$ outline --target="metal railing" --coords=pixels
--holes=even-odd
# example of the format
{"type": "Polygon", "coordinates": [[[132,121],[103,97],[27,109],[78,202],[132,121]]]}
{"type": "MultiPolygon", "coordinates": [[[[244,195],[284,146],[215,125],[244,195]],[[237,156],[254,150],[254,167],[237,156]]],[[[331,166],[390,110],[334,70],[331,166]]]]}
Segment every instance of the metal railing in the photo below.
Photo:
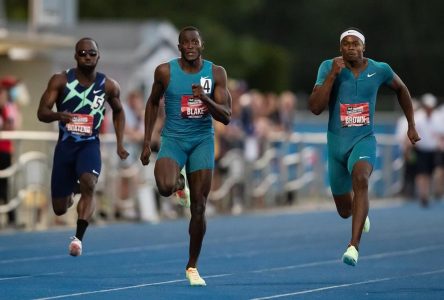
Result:
{"type": "MultiPolygon", "coordinates": [[[[222,160],[224,167],[228,169],[221,187],[211,193],[209,198],[213,201],[220,201],[229,197],[230,189],[237,184],[244,186],[243,198],[246,205],[253,206],[256,198],[262,198],[262,202],[269,206],[276,205],[284,199],[287,193],[293,193],[305,198],[320,197],[331,197],[327,175],[326,138],[325,133],[298,133],[284,134],[273,134],[268,140],[264,153],[260,158],[253,162],[248,163],[243,159],[242,154],[239,150],[228,152],[222,160]],[[240,177],[233,177],[230,168],[238,168],[238,160],[244,160],[244,175],[240,177]],[[237,159],[232,158],[237,155],[237,159]]],[[[378,141],[377,162],[370,180],[369,191],[373,197],[378,198],[393,196],[399,192],[402,185],[402,179],[401,172],[404,164],[403,159],[399,152],[398,144],[391,134],[380,134],[376,136],[378,141]]]]}
{"type": "MultiPolygon", "coordinates": [[[[210,201],[217,202],[230,201],[231,193],[236,186],[242,186],[242,197],[247,209],[255,206],[259,200],[263,206],[270,207],[281,203],[288,193],[297,194],[297,198],[330,197],[327,175],[326,148],[326,133],[293,133],[291,134],[275,134],[267,140],[265,149],[261,157],[254,161],[247,161],[244,157],[243,149],[231,149],[219,162],[221,167],[227,170],[223,178],[221,186],[209,194],[210,201]]],[[[53,132],[19,131],[1,131],[0,139],[14,140],[16,151],[14,155],[16,159],[12,166],[0,172],[0,177],[9,178],[11,194],[9,203],[5,205],[0,205],[0,216],[10,211],[18,208],[26,202],[26,207],[41,207],[42,197],[47,198],[46,204],[49,209],[50,174],[53,148],[59,133],[53,132]],[[25,151],[21,147],[23,142],[47,143],[47,152],[25,151]],[[41,174],[31,179],[28,173],[34,168],[34,173],[41,174]],[[36,164],[30,169],[31,164],[36,164]],[[38,180],[38,176],[43,177],[38,180]]],[[[396,141],[392,135],[377,135],[378,144],[377,163],[371,177],[369,189],[373,197],[386,197],[394,195],[400,190],[402,177],[400,174],[403,167],[403,160],[399,153],[396,141]]],[[[127,175],[126,172],[134,172],[134,167],[122,172],[118,167],[118,160],[115,154],[115,134],[105,134],[100,137],[102,144],[102,158],[104,171],[100,179],[102,183],[102,194],[111,205],[115,203],[117,195],[115,189],[118,178],[127,175]]],[[[35,228],[37,216],[33,213],[31,218],[27,218],[31,228],[35,228]]],[[[50,226],[52,220],[46,221],[50,226]]]]}

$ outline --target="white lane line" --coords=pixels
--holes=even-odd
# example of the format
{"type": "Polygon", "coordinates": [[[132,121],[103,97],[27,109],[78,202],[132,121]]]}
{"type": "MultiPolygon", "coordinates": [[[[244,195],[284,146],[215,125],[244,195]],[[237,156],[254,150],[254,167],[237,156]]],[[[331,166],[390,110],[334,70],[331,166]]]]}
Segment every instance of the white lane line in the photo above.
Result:
{"type": "Polygon", "coordinates": [[[49,276],[63,274],[63,272],[54,272],[50,273],[44,273],[32,275],[25,275],[19,276],[5,277],[1,278],[0,276],[0,281],[13,280],[17,279],[34,278],[44,276],[49,276]]]}
{"type": "MultiPolygon", "coordinates": [[[[55,299],[73,297],[91,294],[111,292],[115,291],[138,288],[150,286],[161,285],[186,281],[186,279],[178,279],[175,280],[151,283],[147,283],[131,286],[109,289],[100,290],[77,293],[61,295],[44,298],[38,298],[33,300],[55,299]]],[[[359,258],[362,259],[375,259],[393,256],[406,255],[410,255],[433,250],[444,248],[444,244],[439,246],[421,247],[419,248],[393,252],[376,254],[359,258]]],[[[330,260],[287,266],[255,270],[248,271],[240,273],[251,273],[274,272],[283,271],[298,268],[303,268],[335,263],[340,263],[339,259],[335,260],[330,260]]],[[[377,279],[361,282],[321,288],[312,290],[296,292],[295,295],[312,292],[341,287],[345,287],[349,286],[396,279],[397,278],[404,278],[402,277],[394,277],[388,278],[377,279]]],[[[216,275],[205,276],[202,278],[214,278],[232,276],[236,274],[214,274],[216,275]]],[[[409,276],[421,276],[417,274],[425,275],[444,272],[444,269],[440,269],[442,270],[414,274],[409,276]]],[[[293,295],[294,293],[286,294],[271,296],[278,298],[293,295]]],[[[273,299],[271,298],[262,298],[265,299],[273,299]]]]}
{"type": "Polygon", "coordinates": [[[444,244],[439,244],[441,245],[435,245],[427,246],[411,249],[396,251],[388,252],[384,253],[380,253],[364,256],[363,259],[377,259],[395,256],[404,255],[417,254],[419,253],[431,251],[444,249],[444,244]]]}
{"type": "MultiPolygon", "coordinates": [[[[359,261],[366,260],[372,260],[390,257],[403,256],[438,250],[444,249],[444,245],[436,245],[432,246],[428,246],[411,249],[390,252],[380,253],[359,257],[359,261]]],[[[341,261],[340,259],[336,259],[332,260],[328,260],[308,263],[293,265],[272,268],[268,268],[252,271],[250,272],[256,273],[260,273],[274,271],[281,271],[299,268],[313,267],[330,264],[337,263],[341,261]]]]}
{"type": "MultiPolygon", "coordinates": [[[[87,253],[81,256],[101,256],[105,254],[130,253],[135,252],[139,252],[153,250],[157,250],[168,249],[174,247],[179,247],[184,246],[185,248],[188,244],[188,242],[182,242],[180,243],[173,243],[161,244],[146,246],[130,247],[126,248],[114,249],[102,251],[92,251],[87,253]]],[[[63,255],[39,256],[34,257],[30,257],[0,260],[0,264],[4,264],[20,262],[38,261],[45,260],[50,260],[67,258],[69,254],[63,255]]]]}
{"type": "MultiPolygon", "coordinates": [[[[146,251],[153,250],[160,250],[173,248],[188,247],[189,243],[188,241],[182,241],[184,242],[165,243],[153,245],[131,247],[98,251],[90,251],[82,255],[83,257],[90,256],[101,256],[107,254],[114,254],[129,253],[146,251]]],[[[224,239],[210,239],[204,243],[206,244],[225,244],[229,242],[244,241],[252,241],[263,238],[263,235],[259,234],[251,234],[253,235],[240,236],[236,236],[228,237],[224,239]]],[[[67,257],[69,255],[53,255],[49,256],[40,256],[8,259],[0,260],[0,264],[5,264],[21,262],[38,261],[47,260],[62,259],[67,257]]],[[[291,236],[295,236],[293,232],[288,232],[274,235],[273,238],[279,239],[291,236]]]]}
{"type": "MultiPolygon", "coordinates": [[[[372,260],[396,256],[402,256],[416,254],[431,251],[444,249],[444,245],[436,245],[434,246],[428,246],[398,251],[374,254],[360,257],[360,260],[372,260]]],[[[330,260],[318,261],[294,265],[290,265],[279,267],[261,269],[257,270],[247,271],[247,273],[259,273],[279,271],[284,271],[293,269],[313,267],[337,263],[341,261],[337,259],[330,260]]],[[[32,261],[45,260],[49,257],[35,257],[33,258],[29,258],[10,260],[5,260],[2,262],[17,262],[32,261]]],[[[141,247],[136,247],[132,249],[126,248],[130,252],[137,251],[136,248],[140,250],[141,247]]],[[[64,258],[68,258],[67,255],[59,255],[51,257],[64,258]]],[[[170,260],[165,261],[156,262],[156,264],[162,263],[166,263],[170,262],[170,260]]],[[[236,254],[232,256],[241,256],[241,253],[236,254]]],[[[212,256],[211,259],[215,259],[219,256],[212,256]]],[[[98,256],[99,252],[93,254],[98,256]]],[[[247,255],[253,252],[247,252],[246,251],[247,255]]],[[[171,261],[176,262],[178,260],[172,260],[171,261]]],[[[222,255],[222,257],[226,257],[226,255],[222,255]]],[[[150,246],[145,248],[151,248],[150,246]]],[[[23,278],[21,277],[15,277],[18,278],[23,278]]],[[[10,278],[11,280],[15,278],[10,278]]]]}
{"type": "MultiPolygon", "coordinates": [[[[188,241],[184,241],[182,242],[169,243],[155,244],[157,245],[140,246],[106,250],[100,251],[91,251],[83,254],[82,257],[91,256],[100,256],[108,254],[119,254],[130,253],[154,250],[160,250],[173,248],[188,247],[188,241]]],[[[0,260],[0,264],[7,264],[25,262],[63,259],[67,257],[67,255],[63,254],[61,255],[39,256],[18,258],[6,259],[0,260]]],[[[229,242],[244,241],[251,241],[255,240],[259,238],[262,240],[263,236],[254,234],[255,235],[237,236],[230,237],[223,239],[210,239],[204,243],[207,244],[217,244],[221,243],[225,244],[229,242]]],[[[286,237],[294,237],[293,231],[288,233],[284,233],[273,235],[273,237],[278,239],[286,237]]],[[[423,231],[417,232],[410,232],[410,234],[403,235],[404,238],[413,235],[426,233],[423,231]]],[[[400,234],[397,238],[401,237],[400,234]]]]}
{"type": "Polygon", "coordinates": [[[395,280],[405,278],[424,276],[432,275],[442,273],[444,273],[444,269],[440,269],[438,270],[425,272],[409,274],[410,275],[398,276],[392,277],[380,278],[364,281],[352,283],[337,285],[327,286],[319,288],[289,293],[273,295],[264,297],[252,298],[249,300],[263,300],[281,298],[300,295],[334,289],[347,287],[381,282],[395,280]]]}
{"type": "MultiPolygon", "coordinates": [[[[161,282],[147,283],[136,285],[117,288],[99,290],[93,291],[81,292],[77,293],[60,295],[56,296],[40,298],[36,298],[32,300],[40,300],[59,299],[64,298],[81,296],[102,293],[111,292],[125,290],[145,287],[149,286],[153,286],[162,285],[181,282],[187,281],[187,279],[178,279],[174,280],[166,281],[161,282]]],[[[213,278],[229,276],[233,275],[234,274],[217,274],[219,275],[204,276],[205,279],[209,278],[213,278]]]]}

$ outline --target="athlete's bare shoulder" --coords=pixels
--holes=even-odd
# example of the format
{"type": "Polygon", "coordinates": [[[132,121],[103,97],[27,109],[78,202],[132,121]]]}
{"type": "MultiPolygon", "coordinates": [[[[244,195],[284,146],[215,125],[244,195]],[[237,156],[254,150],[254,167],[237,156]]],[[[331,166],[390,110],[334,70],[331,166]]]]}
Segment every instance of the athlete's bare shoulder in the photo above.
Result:
{"type": "Polygon", "coordinates": [[[170,64],[168,63],[163,63],[157,66],[155,71],[154,78],[155,82],[160,83],[162,83],[165,87],[168,85],[170,77],[170,64]]]}
{"type": "Polygon", "coordinates": [[[110,77],[106,76],[105,79],[105,93],[109,96],[113,96],[120,95],[120,86],[118,82],[114,79],[110,77]]]}
{"type": "Polygon", "coordinates": [[[227,73],[224,67],[217,65],[213,64],[212,66],[212,70],[214,78],[217,80],[219,79],[223,80],[227,80],[227,73]]]}
{"type": "Polygon", "coordinates": [[[170,64],[168,63],[163,63],[158,65],[155,71],[158,75],[163,76],[169,76],[170,72],[170,64]]]}
{"type": "Polygon", "coordinates": [[[53,74],[49,80],[48,84],[48,88],[52,90],[60,90],[66,86],[68,80],[66,71],[61,71],[63,72],[53,74]]]}
{"type": "Polygon", "coordinates": [[[65,71],[64,71],[57,73],[53,74],[50,80],[55,82],[59,82],[65,84],[66,84],[68,80],[67,76],[67,72],[65,71]]]}

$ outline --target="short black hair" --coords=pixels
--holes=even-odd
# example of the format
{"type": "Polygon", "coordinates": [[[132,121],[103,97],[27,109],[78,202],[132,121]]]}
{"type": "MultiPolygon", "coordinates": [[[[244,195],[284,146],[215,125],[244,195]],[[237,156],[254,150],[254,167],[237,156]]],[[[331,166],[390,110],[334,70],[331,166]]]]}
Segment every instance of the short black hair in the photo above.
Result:
{"type": "Polygon", "coordinates": [[[75,46],[75,48],[76,50],[78,46],[81,42],[86,41],[92,41],[96,46],[98,51],[99,47],[97,41],[90,37],[84,37],[79,40],[78,41],[75,46]]]}
{"type": "Polygon", "coordinates": [[[198,28],[193,26],[187,26],[185,27],[184,27],[180,30],[178,38],[178,42],[180,43],[181,37],[184,32],[189,31],[194,31],[198,32],[199,35],[202,42],[202,36],[198,28]]]}

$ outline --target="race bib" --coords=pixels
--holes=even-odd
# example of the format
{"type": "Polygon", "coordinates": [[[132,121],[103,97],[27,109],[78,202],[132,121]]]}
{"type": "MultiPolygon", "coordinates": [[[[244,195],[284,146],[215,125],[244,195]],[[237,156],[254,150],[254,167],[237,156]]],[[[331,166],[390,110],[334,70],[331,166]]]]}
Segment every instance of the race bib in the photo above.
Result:
{"type": "Polygon", "coordinates": [[[193,96],[191,95],[183,95],[181,101],[181,112],[182,118],[191,118],[195,119],[197,118],[201,118],[207,115],[208,113],[208,109],[205,103],[201,100],[197,98],[193,98],[193,96]]]}
{"type": "Polygon", "coordinates": [[[342,127],[351,127],[366,126],[370,124],[369,106],[368,102],[364,103],[350,104],[340,104],[340,118],[342,127]]]}
{"type": "Polygon", "coordinates": [[[90,136],[92,135],[93,123],[94,118],[92,115],[80,114],[74,114],[71,122],[66,124],[66,127],[68,131],[74,134],[79,135],[86,136],[90,136]]]}
{"type": "Polygon", "coordinates": [[[201,85],[203,90],[206,94],[210,94],[212,91],[212,80],[210,78],[206,77],[201,77],[200,80],[200,85],[201,85]]]}

